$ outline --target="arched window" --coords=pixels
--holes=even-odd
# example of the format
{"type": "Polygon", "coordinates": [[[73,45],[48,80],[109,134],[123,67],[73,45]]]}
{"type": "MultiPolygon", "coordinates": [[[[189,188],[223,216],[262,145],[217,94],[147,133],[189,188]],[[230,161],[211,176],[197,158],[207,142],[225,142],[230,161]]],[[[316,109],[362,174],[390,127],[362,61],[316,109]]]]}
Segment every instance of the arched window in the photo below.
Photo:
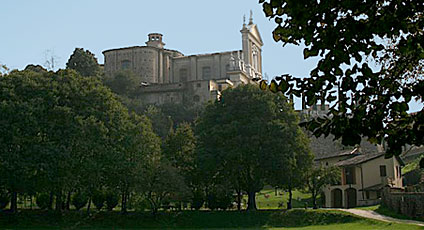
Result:
{"type": "Polygon", "coordinates": [[[121,69],[126,70],[126,69],[130,69],[131,65],[131,61],[129,60],[124,60],[122,61],[121,62],[121,69]]]}

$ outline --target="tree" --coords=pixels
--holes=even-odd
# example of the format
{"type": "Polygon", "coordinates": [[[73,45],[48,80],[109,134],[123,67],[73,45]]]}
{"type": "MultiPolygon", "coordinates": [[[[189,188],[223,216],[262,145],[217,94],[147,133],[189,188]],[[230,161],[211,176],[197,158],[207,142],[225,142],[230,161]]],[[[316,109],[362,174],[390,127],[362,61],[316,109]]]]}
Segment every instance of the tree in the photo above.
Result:
{"type": "Polygon", "coordinates": [[[113,179],[110,169],[114,167],[122,167],[119,161],[115,161],[124,152],[128,149],[122,140],[128,135],[123,128],[129,121],[128,113],[124,106],[118,102],[115,96],[96,79],[82,77],[73,70],[62,70],[55,73],[42,71],[41,72],[28,71],[14,71],[0,78],[1,99],[0,110],[2,115],[0,119],[0,172],[2,176],[0,187],[6,188],[11,193],[11,211],[17,211],[17,193],[47,192],[56,197],[56,210],[61,211],[63,204],[63,193],[77,190],[90,193],[94,188],[104,185],[109,185],[113,179]]]}
{"type": "MultiPolygon", "coordinates": [[[[266,16],[275,20],[277,26],[273,32],[274,41],[286,44],[304,44],[304,58],[318,57],[318,64],[310,73],[309,78],[294,77],[286,73],[270,82],[269,89],[305,97],[307,106],[311,106],[320,101],[322,105],[329,102],[331,107],[327,117],[314,119],[303,124],[317,136],[333,134],[337,140],[341,138],[343,144],[353,146],[360,143],[362,135],[374,144],[381,144],[384,138],[388,146],[386,157],[400,154],[406,144],[420,146],[424,140],[424,109],[416,113],[408,113],[409,103],[415,100],[422,103],[424,91],[423,65],[424,61],[424,35],[423,31],[424,15],[424,6],[421,1],[391,0],[364,1],[360,3],[349,1],[316,1],[260,0],[266,16]],[[369,63],[377,63],[376,68],[371,68],[369,63]]],[[[261,82],[262,87],[266,89],[266,82],[261,82]]]]}
{"type": "Polygon", "coordinates": [[[283,170],[275,163],[286,157],[286,153],[295,151],[285,138],[287,133],[298,133],[297,118],[292,108],[281,94],[273,94],[269,92],[263,92],[254,85],[243,85],[224,91],[220,100],[208,105],[200,116],[196,125],[196,133],[198,137],[198,159],[199,169],[205,176],[207,181],[218,183],[226,182],[234,185],[235,189],[239,189],[248,193],[248,210],[256,210],[255,193],[260,191],[267,179],[283,170]]]}
{"type": "Polygon", "coordinates": [[[137,76],[131,71],[120,71],[113,76],[114,77],[105,78],[105,84],[110,87],[112,91],[121,96],[126,98],[133,99],[136,91],[140,86],[140,82],[137,76]]]}
{"type": "Polygon", "coordinates": [[[93,53],[92,54],[89,50],[85,50],[82,48],[75,48],[74,52],[73,53],[68,60],[69,61],[65,64],[68,69],[72,69],[76,71],[81,74],[81,75],[86,77],[89,76],[95,76],[99,73],[100,67],[93,53]]]}
{"type": "Polygon", "coordinates": [[[183,177],[179,174],[177,169],[169,164],[168,162],[159,155],[151,155],[146,160],[147,164],[143,173],[143,177],[142,181],[138,186],[138,190],[144,194],[144,198],[148,201],[149,207],[153,214],[156,214],[159,208],[168,203],[176,198],[183,199],[189,196],[189,190],[186,185],[183,177]]]}
{"type": "Polygon", "coordinates": [[[337,183],[340,179],[340,169],[336,167],[326,167],[320,166],[308,171],[308,172],[306,180],[307,182],[307,186],[310,193],[312,194],[313,206],[314,209],[317,209],[317,197],[320,192],[325,185],[331,185],[337,183]]]}
{"type": "MultiPolygon", "coordinates": [[[[313,155],[309,147],[309,142],[307,136],[303,133],[301,129],[297,129],[296,127],[286,129],[285,135],[281,137],[281,141],[286,142],[289,147],[280,150],[284,156],[273,162],[280,170],[269,175],[268,184],[287,190],[289,194],[287,205],[287,209],[291,209],[293,197],[292,191],[295,189],[303,189],[306,185],[307,177],[309,172],[313,166],[313,155]]],[[[297,125],[297,122],[292,122],[291,125],[297,125]]],[[[274,134],[278,136],[278,133],[274,134]]]]}
{"type": "Polygon", "coordinates": [[[181,123],[177,128],[175,132],[170,132],[165,141],[163,149],[164,156],[167,158],[171,165],[178,169],[181,174],[186,178],[186,182],[190,182],[189,181],[188,177],[192,174],[195,167],[195,152],[196,140],[193,131],[191,127],[188,123],[181,123]]]}
{"type": "Polygon", "coordinates": [[[164,140],[172,130],[173,126],[172,119],[168,116],[163,113],[159,108],[153,105],[149,105],[145,111],[144,114],[151,120],[154,132],[160,137],[164,140]]]}
{"type": "Polygon", "coordinates": [[[122,145],[117,145],[121,147],[119,158],[115,159],[121,164],[117,165],[121,167],[115,168],[116,177],[118,180],[118,186],[121,190],[122,199],[121,200],[121,208],[124,213],[127,211],[127,203],[131,193],[137,190],[139,184],[144,184],[145,178],[149,176],[148,172],[153,167],[157,166],[149,163],[155,159],[160,157],[160,147],[161,143],[160,139],[153,131],[150,120],[145,116],[139,116],[132,112],[130,122],[125,123],[125,127],[122,131],[126,133],[121,141],[122,141],[122,145]]]}

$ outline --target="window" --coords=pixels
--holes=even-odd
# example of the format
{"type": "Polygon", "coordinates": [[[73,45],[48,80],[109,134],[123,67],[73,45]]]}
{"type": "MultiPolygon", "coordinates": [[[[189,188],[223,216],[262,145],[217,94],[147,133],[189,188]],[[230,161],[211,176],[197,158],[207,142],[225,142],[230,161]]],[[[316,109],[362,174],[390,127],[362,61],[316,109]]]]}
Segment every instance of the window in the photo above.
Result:
{"type": "Polygon", "coordinates": [[[366,191],[366,199],[370,199],[370,192],[368,191],[366,191]]]}
{"type": "Polygon", "coordinates": [[[123,60],[121,63],[121,69],[127,70],[125,69],[130,69],[131,63],[131,61],[129,60],[123,60]]]}
{"type": "Polygon", "coordinates": [[[211,77],[211,68],[208,66],[204,67],[202,69],[202,78],[206,80],[206,79],[210,79],[211,77]]]}
{"type": "Polygon", "coordinates": [[[188,77],[188,72],[186,68],[183,68],[179,70],[180,80],[180,82],[186,82],[188,77]]]}
{"type": "Polygon", "coordinates": [[[355,184],[355,168],[353,167],[348,167],[350,168],[345,168],[345,178],[346,184],[355,184]]]}
{"type": "Polygon", "coordinates": [[[201,87],[201,83],[197,83],[197,87],[200,88],[201,87]]]}
{"type": "Polygon", "coordinates": [[[195,102],[199,102],[200,100],[200,96],[196,95],[193,97],[193,101],[195,102]]]}
{"type": "Polygon", "coordinates": [[[380,165],[380,176],[382,177],[386,177],[387,176],[386,171],[386,166],[384,165],[380,165]]]}

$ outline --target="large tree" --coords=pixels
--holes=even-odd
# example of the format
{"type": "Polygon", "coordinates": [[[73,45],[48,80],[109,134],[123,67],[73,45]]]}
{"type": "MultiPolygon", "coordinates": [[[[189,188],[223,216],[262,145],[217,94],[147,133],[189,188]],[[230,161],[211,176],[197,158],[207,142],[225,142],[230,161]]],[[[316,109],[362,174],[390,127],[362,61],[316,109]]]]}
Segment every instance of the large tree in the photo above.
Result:
{"type": "Polygon", "coordinates": [[[74,52],[73,52],[68,61],[66,64],[67,69],[72,69],[76,71],[83,76],[95,76],[99,73],[100,67],[93,53],[92,54],[89,50],[85,50],[82,48],[75,48],[74,52]]]}
{"type": "Polygon", "coordinates": [[[160,143],[152,131],[147,118],[136,118],[131,119],[125,107],[119,102],[114,94],[96,79],[83,77],[71,70],[61,70],[56,73],[50,72],[36,72],[28,71],[14,71],[0,78],[0,133],[0,172],[2,176],[0,187],[4,187],[10,192],[12,200],[11,207],[14,212],[17,208],[17,194],[31,192],[47,192],[56,198],[56,209],[60,211],[63,206],[64,193],[68,194],[78,191],[89,193],[101,187],[107,186],[114,188],[119,186],[125,190],[125,179],[139,176],[140,163],[147,153],[158,151],[160,143]]]}
{"type": "Polygon", "coordinates": [[[387,157],[400,154],[404,145],[421,145],[424,141],[424,111],[409,113],[409,103],[415,100],[422,104],[424,89],[423,63],[424,59],[424,5],[422,1],[402,0],[346,1],[323,1],[309,0],[303,1],[281,0],[260,0],[266,16],[275,20],[277,26],[273,32],[274,41],[286,44],[305,45],[304,58],[318,57],[317,66],[310,72],[310,76],[293,77],[287,74],[278,77],[269,86],[272,90],[291,93],[299,97],[303,95],[309,107],[320,101],[322,105],[326,102],[331,105],[328,117],[310,121],[305,126],[317,136],[332,134],[337,138],[341,138],[343,144],[352,146],[360,143],[362,135],[374,143],[380,143],[385,139],[388,145],[387,157]]]}
{"type": "Polygon", "coordinates": [[[224,91],[220,100],[208,105],[199,118],[196,127],[196,133],[198,137],[198,158],[199,170],[205,174],[207,180],[213,183],[214,181],[230,183],[236,188],[245,191],[248,195],[248,210],[256,210],[255,193],[260,191],[268,179],[284,170],[277,162],[287,157],[286,153],[295,153],[297,146],[292,144],[288,138],[301,133],[300,129],[297,125],[297,118],[291,106],[281,94],[276,95],[266,91],[264,92],[254,85],[242,85],[236,88],[224,91]]]}

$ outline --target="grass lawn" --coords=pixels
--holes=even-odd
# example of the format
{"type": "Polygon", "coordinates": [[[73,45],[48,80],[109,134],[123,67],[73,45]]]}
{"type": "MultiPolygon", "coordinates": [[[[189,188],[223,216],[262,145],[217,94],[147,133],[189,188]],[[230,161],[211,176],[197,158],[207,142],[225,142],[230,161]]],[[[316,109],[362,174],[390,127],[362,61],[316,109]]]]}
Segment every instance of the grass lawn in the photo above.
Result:
{"type": "MultiPolygon", "coordinates": [[[[256,202],[258,209],[283,209],[279,206],[280,202],[284,204],[283,208],[287,208],[287,204],[289,195],[288,192],[283,192],[282,190],[278,190],[276,195],[274,189],[265,189],[256,194],[256,202]]],[[[293,193],[293,200],[292,202],[293,208],[304,208],[306,204],[308,207],[312,207],[312,201],[311,194],[305,193],[295,190],[293,193]]],[[[317,199],[318,205],[319,205],[320,200],[319,196],[317,199]]],[[[247,200],[247,196],[245,196],[244,199],[247,200]]]]}
{"type": "Polygon", "coordinates": [[[259,229],[257,230],[276,229],[304,230],[313,229],[355,229],[359,230],[364,229],[374,229],[403,230],[409,229],[413,230],[424,229],[424,227],[409,225],[385,223],[362,218],[338,211],[318,210],[307,210],[299,209],[288,211],[260,211],[254,212],[220,211],[215,212],[205,211],[162,212],[154,217],[149,213],[131,213],[124,215],[117,212],[107,212],[93,213],[88,217],[85,212],[71,212],[58,215],[53,212],[31,211],[23,211],[15,215],[4,213],[0,213],[0,229],[26,229],[30,230],[47,229],[73,229],[77,230],[94,229],[104,230],[121,229],[183,229],[192,230],[205,229],[209,230],[218,229],[259,229]]]}

